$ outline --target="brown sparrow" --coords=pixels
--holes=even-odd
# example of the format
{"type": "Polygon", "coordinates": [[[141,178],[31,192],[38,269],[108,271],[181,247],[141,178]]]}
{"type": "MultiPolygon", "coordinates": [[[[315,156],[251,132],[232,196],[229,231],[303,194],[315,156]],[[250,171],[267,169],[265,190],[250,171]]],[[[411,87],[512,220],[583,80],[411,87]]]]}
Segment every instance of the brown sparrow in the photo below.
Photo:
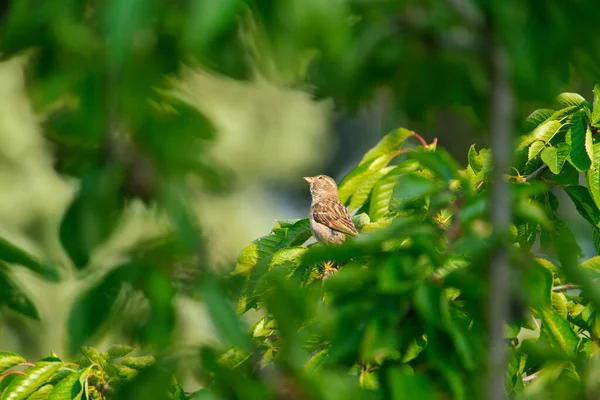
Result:
{"type": "Polygon", "coordinates": [[[356,236],[358,233],[350,216],[347,210],[338,198],[338,191],[336,183],[331,177],[324,175],[319,175],[312,177],[303,177],[310,185],[310,189],[312,201],[309,213],[310,226],[314,237],[321,242],[336,244],[340,244],[344,242],[347,235],[356,236]]]}

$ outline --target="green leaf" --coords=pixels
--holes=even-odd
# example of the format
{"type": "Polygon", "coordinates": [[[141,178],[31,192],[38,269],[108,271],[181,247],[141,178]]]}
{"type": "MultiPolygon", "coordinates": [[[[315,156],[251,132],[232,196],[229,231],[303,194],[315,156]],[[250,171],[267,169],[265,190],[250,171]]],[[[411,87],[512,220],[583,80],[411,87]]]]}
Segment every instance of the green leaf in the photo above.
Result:
{"type": "Polygon", "coordinates": [[[600,271],[600,256],[596,256],[588,259],[582,262],[580,265],[581,268],[591,269],[595,270],[600,271]]]}
{"type": "Polygon", "coordinates": [[[542,321],[541,335],[546,339],[552,348],[560,350],[570,357],[575,357],[579,340],[577,335],[566,320],[556,313],[546,308],[543,308],[540,313],[542,321]]]}
{"type": "Polygon", "coordinates": [[[600,127],[600,84],[596,84],[593,90],[594,96],[593,109],[590,120],[592,126],[596,127],[596,128],[600,127]]]}
{"type": "Polygon", "coordinates": [[[556,111],[550,118],[550,120],[553,120],[558,121],[562,123],[566,123],[570,118],[576,114],[576,113],[581,111],[581,107],[575,106],[569,106],[562,109],[556,111]]]}
{"type": "Polygon", "coordinates": [[[558,174],[560,173],[565,162],[571,151],[571,148],[569,144],[562,142],[564,143],[560,143],[555,147],[547,147],[542,151],[541,156],[542,161],[548,166],[553,174],[558,174]]]}
{"type": "Polygon", "coordinates": [[[540,125],[531,133],[531,137],[536,140],[530,146],[528,152],[528,161],[530,161],[536,157],[546,146],[554,136],[561,128],[561,123],[557,121],[551,120],[545,122],[540,125]]]}
{"type": "Polygon", "coordinates": [[[123,359],[120,364],[140,371],[144,369],[154,365],[156,363],[156,359],[152,356],[140,356],[136,357],[128,357],[123,359]]]}
{"type": "Polygon", "coordinates": [[[597,227],[600,222],[600,212],[597,207],[587,188],[580,186],[567,186],[563,188],[575,205],[577,210],[581,216],[589,222],[592,226],[597,227]]]}
{"type": "Polygon", "coordinates": [[[29,368],[25,371],[26,375],[20,375],[13,379],[10,385],[6,389],[1,398],[1,400],[21,400],[25,399],[40,388],[58,369],[62,367],[63,363],[59,362],[38,362],[34,366],[29,368]]]}
{"type": "Polygon", "coordinates": [[[46,400],[53,389],[55,387],[51,384],[45,384],[42,386],[28,397],[27,400],[46,400]]]}
{"type": "Polygon", "coordinates": [[[553,180],[560,185],[579,185],[579,180],[580,172],[574,167],[569,163],[565,163],[562,168],[560,174],[551,176],[553,180]]]}
{"type": "Polygon", "coordinates": [[[54,387],[48,398],[50,400],[81,399],[83,391],[83,387],[80,380],[85,380],[89,374],[89,369],[81,369],[83,370],[75,371],[62,380],[56,385],[54,387]]]}
{"type": "Polygon", "coordinates": [[[26,362],[26,360],[21,356],[15,353],[9,352],[0,351],[0,374],[12,367],[19,364],[26,362]]]}
{"type": "Polygon", "coordinates": [[[556,101],[561,104],[567,106],[576,106],[578,107],[585,106],[589,107],[589,103],[585,99],[584,97],[576,93],[565,92],[557,95],[556,101]]]}
{"type": "Polygon", "coordinates": [[[130,353],[134,350],[134,347],[124,345],[120,345],[116,344],[114,345],[113,345],[107,350],[108,358],[118,358],[123,357],[130,353]]]}
{"type": "Polygon", "coordinates": [[[308,373],[313,373],[319,369],[323,365],[327,358],[329,353],[329,349],[323,349],[318,351],[309,358],[305,365],[305,369],[306,369],[308,373]]]}
{"type": "Polygon", "coordinates": [[[373,188],[378,181],[396,167],[385,167],[373,173],[364,179],[359,186],[356,191],[352,194],[350,202],[347,210],[351,213],[359,209],[367,200],[373,188]]]}
{"type": "Polygon", "coordinates": [[[585,171],[589,169],[592,164],[593,155],[591,131],[587,125],[587,121],[583,115],[579,113],[579,116],[575,118],[567,134],[567,143],[570,143],[571,147],[571,151],[569,159],[572,165],[580,171],[585,171]]]}
{"type": "Polygon", "coordinates": [[[364,155],[358,166],[360,166],[376,159],[399,151],[402,144],[405,140],[413,134],[413,132],[404,128],[400,128],[387,134],[371,149],[364,155]]]}
{"type": "Polygon", "coordinates": [[[596,251],[597,254],[600,255],[600,231],[598,228],[594,227],[592,230],[592,235],[594,247],[596,251]]]}
{"type": "Polygon", "coordinates": [[[409,173],[411,174],[406,174],[399,177],[395,193],[396,197],[400,200],[414,200],[434,193],[440,190],[441,186],[439,183],[416,173],[409,173]]]}
{"type": "Polygon", "coordinates": [[[250,347],[249,338],[243,325],[231,305],[227,300],[216,279],[210,275],[206,275],[201,289],[202,297],[208,309],[209,314],[219,334],[219,337],[238,349],[249,351],[250,347]]]}
{"type": "Polygon", "coordinates": [[[551,292],[551,302],[553,311],[559,315],[566,320],[568,312],[567,309],[567,300],[564,294],[561,293],[551,292]]]}
{"type": "Polygon", "coordinates": [[[537,230],[536,229],[537,225],[529,223],[522,223],[517,226],[517,241],[522,248],[530,250],[534,243],[535,243],[537,230]]]}
{"type": "Polygon", "coordinates": [[[456,178],[459,169],[459,165],[449,153],[442,149],[438,149],[435,151],[426,151],[422,150],[409,153],[408,157],[419,161],[422,167],[429,169],[438,178],[447,182],[452,179],[456,178]]]}
{"type": "Polygon", "coordinates": [[[372,221],[377,221],[387,215],[390,210],[391,203],[394,191],[398,181],[398,177],[404,174],[418,170],[419,164],[414,160],[408,160],[396,166],[391,170],[375,184],[372,191],[369,209],[369,216],[372,221]]]}
{"type": "Polygon", "coordinates": [[[515,207],[514,211],[515,215],[522,220],[529,222],[533,226],[541,225],[544,229],[550,229],[552,225],[546,213],[539,203],[533,200],[521,197],[515,203],[515,207]]]}
{"type": "Polygon", "coordinates": [[[469,149],[468,154],[468,163],[469,167],[473,170],[475,174],[479,173],[482,170],[483,166],[483,161],[482,161],[480,156],[476,150],[474,144],[472,144],[469,149]]]}
{"type": "Polygon", "coordinates": [[[0,238],[0,261],[17,264],[24,266],[43,277],[52,281],[58,281],[59,277],[55,268],[48,264],[43,264],[34,257],[3,238],[0,238]]]}
{"type": "Polygon", "coordinates": [[[17,312],[34,319],[39,320],[39,315],[34,303],[31,301],[27,295],[9,275],[6,270],[6,266],[0,265],[0,305],[4,305],[17,312]]]}
{"type": "Polygon", "coordinates": [[[525,123],[529,128],[529,129],[533,129],[550,118],[556,111],[552,109],[538,109],[533,112],[526,118],[525,123]]]}
{"type": "Polygon", "coordinates": [[[586,173],[586,181],[589,192],[594,201],[595,205],[600,209],[600,143],[593,144],[593,156],[594,154],[593,162],[591,167],[586,173]]]}
{"type": "Polygon", "coordinates": [[[109,238],[113,231],[122,212],[120,194],[122,172],[118,167],[88,168],[83,176],[79,192],[68,208],[61,223],[59,231],[60,241],[77,268],[83,268],[88,264],[92,251],[109,238]]]}
{"type": "Polygon", "coordinates": [[[125,277],[123,270],[139,267],[135,264],[125,264],[114,269],[93,285],[84,292],[81,297],[77,299],[68,317],[68,329],[70,342],[70,351],[74,353],[102,327],[108,318],[119,293],[125,277]]]}
{"type": "Polygon", "coordinates": [[[422,375],[417,375],[413,373],[408,373],[406,368],[394,367],[387,372],[387,381],[390,388],[391,395],[391,399],[395,400],[410,399],[420,399],[418,400],[436,399],[436,394],[434,390],[434,384],[428,380],[422,375]]]}
{"type": "Polygon", "coordinates": [[[367,152],[357,167],[348,173],[342,180],[338,186],[338,192],[339,198],[342,203],[346,203],[355,192],[359,192],[359,197],[355,202],[354,206],[366,200],[363,186],[372,186],[377,179],[376,177],[374,181],[370,182],[371,176],[376,173],[380,177],[384,175],[379,172],[382,168],[385,168],[392,159],[399,154],[400,147],[404,140],[413,133],[403,128],[399,129],[386,135],[377,145],[367,152]]]}

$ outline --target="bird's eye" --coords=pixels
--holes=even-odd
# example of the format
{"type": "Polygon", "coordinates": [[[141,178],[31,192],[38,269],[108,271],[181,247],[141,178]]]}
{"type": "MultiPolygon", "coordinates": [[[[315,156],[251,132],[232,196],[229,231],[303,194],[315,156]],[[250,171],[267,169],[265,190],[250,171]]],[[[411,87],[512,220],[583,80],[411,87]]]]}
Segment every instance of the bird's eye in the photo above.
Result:
{"type": "Polygon", "coordinates": [[[321,180],[324,178],[321,176],[319,176],[318,179],[321,180]]]}

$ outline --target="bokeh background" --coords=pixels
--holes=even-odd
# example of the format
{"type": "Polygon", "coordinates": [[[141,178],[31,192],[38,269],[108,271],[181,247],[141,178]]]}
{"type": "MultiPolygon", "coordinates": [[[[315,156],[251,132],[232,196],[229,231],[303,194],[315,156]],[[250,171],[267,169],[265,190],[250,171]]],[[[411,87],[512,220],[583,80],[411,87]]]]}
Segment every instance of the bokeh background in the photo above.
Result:
{"type": "MultiPolygon", "coordinates": [[[[305,217],[311,200],[302,176],[326,173],[339,181],[384,134],[400,126],[414,130],[430,141],[434,138],[464,165],[469,146],[488,147],[487,116],[490,82],[487,63],[490,37],[498,38],[509,54],[519,122],[535,108],[553,106],[553,96],[562,91],[576,91],[591,100],[592,87],[599,77],[600,46],[595,6],[592,1],[539,3],[532,1],[339,1],[307,0],[269,1],[166,1],[130,0],[46,1],[1,1],[0,134],[0,235],[60,269],[60,282],[48,282],[25,268],[14,268],[13,276],[38,309],[39,321],[6,309],[0,315],[0,347],[35,359],[51,352],[69,354],[74,331],[70,322],[74,306],[85,292],[120,264],[132,258],[132,248],[178,229],[179,198],[202,233],[201,258],[177,273],[192,275],[205,268],[224,274],[231,270],[243,246],[269,232],[277,220],[305,217]],[[83,251],[76,242],[88,234],[76,227],[61,237],[68,212],[85,187],[91,188],[84,201],[97,198],[98,202],[75,215],[102,220],[120,210],[108,233],[90,233],[89,259],[77,266],[72,254],[83,251]],[[168,112],[162,102],[185,103],[179,116],[195,113],[183,122],[160,122],[168,112]],[[118,190],[100,190],[104,172],[114,166],[121,172],[118,190]],[[479,29],[480,17],[493,22],[485,29],[479,29]]],[[[178,292],[175,296],[175,336],[168,340],[185,357],[187,350],[200,343],[218,341],[201,300],[178,292]]],[[[145,300],[125,295],[128,301],[84,342],[102,347],[111,342],[128,341],[131,331],[122,320],[134,320],[145,300]]],[[[586,228],[573,209],[563,210],[586,249],[591,249],[586,228]]],[[[192,390],[197,383],[190,377],[183,383],[192,390]]]]}

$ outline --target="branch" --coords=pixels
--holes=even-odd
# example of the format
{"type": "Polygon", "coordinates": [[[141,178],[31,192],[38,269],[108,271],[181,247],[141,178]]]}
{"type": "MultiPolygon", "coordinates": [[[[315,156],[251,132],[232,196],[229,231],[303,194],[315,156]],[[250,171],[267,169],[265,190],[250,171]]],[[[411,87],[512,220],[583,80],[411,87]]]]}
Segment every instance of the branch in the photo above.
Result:
{"type": "Polygon", "coordinates": [[[534,379],[538,376],[540,371],[538,371],[534,373],[527,376],[522,379],[524,383],[530,382],[530,381],[534,379]]]}
{"type": "Polygon", "coordinates": [[[510,185],[503,177],[509,169],[512,157],[512,132],[514,112],[514,98],[511,89],[511,83],[509,59],[505,50],[493,35],[493,26],[489,26],[489,72],[491,80],[491,101],[490,124],[492,159],[492,184],[491,188],[492,218],[493,231],[501,239],[491,257],[490,270],[489,332],[490,336],[489,349],[489,358],[487,394],[486,398],[492,400],[506,399],[506,384],[507,350],[504,335],[504,324],[508,317],[509,311],[509,295],[510,269],[508,251],[506,239],[510,226],[512,214],[510,196],[510,185]]]}
{"type": "Polygon", "coordinates": [[[543,165],[530,174],[524,177],[525,181],[529,181],[536,178],[543,172],[548,168],[546,164],[543,164],[543,165]]]}
{"type": "Polygon", "coordinates": [[[579,289],[580,287],[579,285],[573,284],[563,284],[565,285],[561,285],[553,287],[552,290],[554,292],[558,292],[566,290],[575,289],[579,289]]]}

